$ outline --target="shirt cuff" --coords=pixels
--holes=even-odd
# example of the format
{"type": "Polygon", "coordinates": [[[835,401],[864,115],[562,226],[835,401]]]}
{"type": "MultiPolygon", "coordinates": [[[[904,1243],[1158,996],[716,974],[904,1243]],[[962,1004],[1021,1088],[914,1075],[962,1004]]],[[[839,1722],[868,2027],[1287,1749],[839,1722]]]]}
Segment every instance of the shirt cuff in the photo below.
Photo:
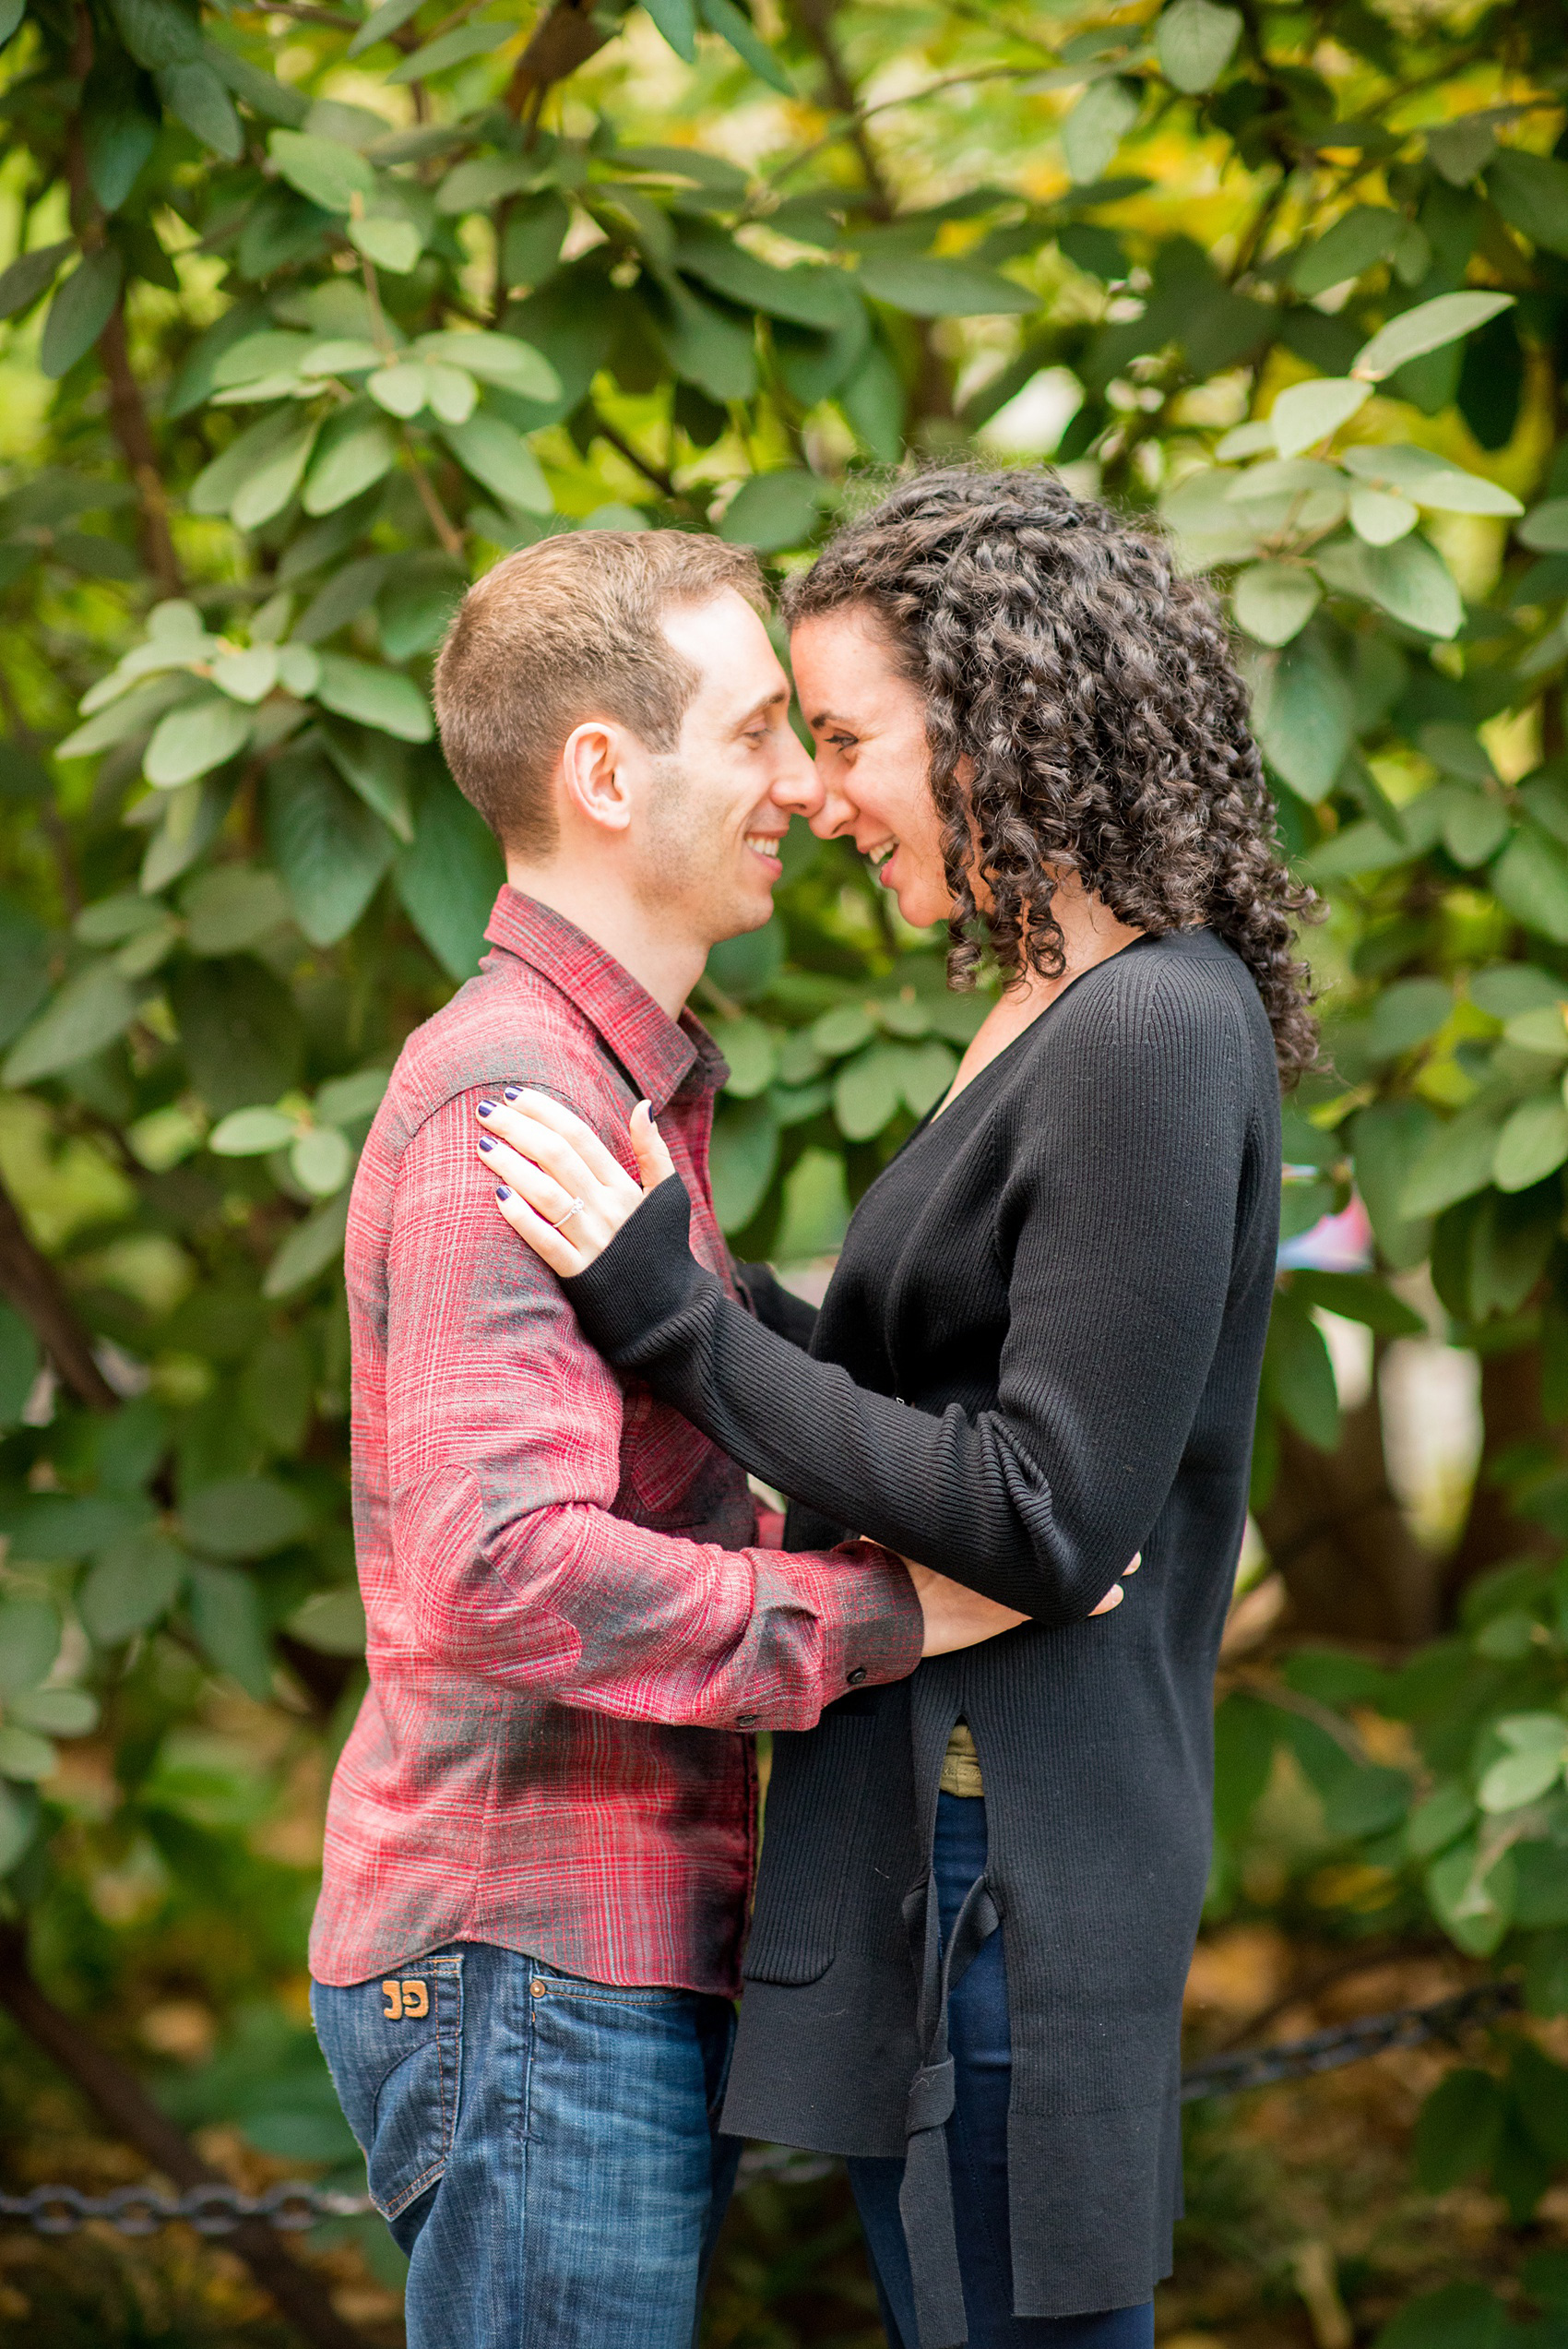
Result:
{"type": "Polygon", "coordinates": [[[828,1579],[823,1605],[825,1705],[856,1687],[894,1682],[909,1676],[921,1661],[925,1620],[911,1577],[900,1557],[873,1542],[847,1542],[826,1555],[826,1563],[844,1568],[828,1579]]]}

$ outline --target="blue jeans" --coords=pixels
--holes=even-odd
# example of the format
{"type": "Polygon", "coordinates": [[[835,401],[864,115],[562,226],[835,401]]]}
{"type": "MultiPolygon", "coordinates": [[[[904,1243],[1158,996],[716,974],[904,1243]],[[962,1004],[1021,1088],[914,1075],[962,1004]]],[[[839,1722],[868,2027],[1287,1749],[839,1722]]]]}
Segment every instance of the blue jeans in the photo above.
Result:
{"type": "MultiPolygon", "coordinates": [[[[950,2042],[956,2068],[956,2111],[946,2125],[956,2224],[970,2349],[1153,2349],[1153,2304],[1059,2319],[1014,2316],[1007,2164],[1007,2116],[1012,2072],[1004,1948],[1005,1926],[990,1937],[950,1997],[950,2042]]],[[[892,2349],[918,2349],[913,2297],[898,2200],[904,2164],[900,2160],[854,2159],[849,2168],[892,2349]]],[[[986,1866],[987,1842],[984,1799],[940,1794],[933,1860],[944,1936],[949,1932],[966,1894],[986,1866]]]]}
{"type": "Polygon", "coordinates": [[[387,1979],[345,1987],[312,1985],[315,2028],[349,2123],[366,2155],[371,2195],[410,2260],[406,2307],[408,2349],[692,2349],[707,2270],[729,2200],[741,2148],[716,2127],[735,2027],[730,2002],[679,1990],[602,1985],[493,1946],[468,1943],[400,1966],[387,1979]]]}

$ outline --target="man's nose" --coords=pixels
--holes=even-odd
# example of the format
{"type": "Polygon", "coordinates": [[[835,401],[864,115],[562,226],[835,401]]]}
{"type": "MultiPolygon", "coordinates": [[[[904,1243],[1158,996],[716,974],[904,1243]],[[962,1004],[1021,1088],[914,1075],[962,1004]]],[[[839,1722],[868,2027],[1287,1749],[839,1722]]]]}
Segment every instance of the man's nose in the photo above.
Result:
{"type": "Polygon", "coordinates": [[[791,730],[787,725],[769,795],[775,805],[814,822],[823,805],[824,791],[815,764],[791,730]]]}

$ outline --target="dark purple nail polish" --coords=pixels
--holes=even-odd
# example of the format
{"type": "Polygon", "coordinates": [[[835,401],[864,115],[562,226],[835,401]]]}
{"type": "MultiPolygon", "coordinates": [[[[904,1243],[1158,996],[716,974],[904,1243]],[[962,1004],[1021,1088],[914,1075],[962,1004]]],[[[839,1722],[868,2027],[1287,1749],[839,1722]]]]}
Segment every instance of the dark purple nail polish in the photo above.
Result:
{"type": "Polygon", "coordinates": [[[509,1104],[520,1098],[520,1090],[516,1087],[508,1087],[504,1090],[504,1098],[509,1104]]]}
{"type": "Polygon", "coordinates": [[[494,1196],[498,1201],[507,1201],[512,1196],[510,1188],[505,1186],[501,1186],[496,1188],[494,1196]]]}
{"type": "Polygon", "coordinates": [[[481,1136],[479,1140],[478,1147],[481,1153],[487,1153],[493,1150],[494,1144],[493,1139],[487,1136],[481,1136]]]}
{"type": "Polygon", "coordinates": [[[496,1106],[495,1103],[487,1099],[480,1102],[478,1105],[478,1115],[487,1116],[494,1113],[496,1106]]]}

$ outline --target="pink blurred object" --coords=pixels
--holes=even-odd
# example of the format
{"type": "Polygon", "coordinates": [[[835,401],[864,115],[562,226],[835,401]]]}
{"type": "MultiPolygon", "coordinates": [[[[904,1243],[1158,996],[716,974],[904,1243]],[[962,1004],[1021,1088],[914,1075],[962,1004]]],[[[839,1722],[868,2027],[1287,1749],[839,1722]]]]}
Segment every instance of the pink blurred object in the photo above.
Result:
{"type": "Polygon", "coordinates": [[[1373,1259],[1373,1237],[1367,1212],[1359,1196],[1353,1195],[1348,1206],[1337,1214],[1324,1216],[1308,1230],[1282,1245],[1277,1260],[1280,1269],[1308,1269],[1343,1272],[1369,1270],[1373,1259]]]}

